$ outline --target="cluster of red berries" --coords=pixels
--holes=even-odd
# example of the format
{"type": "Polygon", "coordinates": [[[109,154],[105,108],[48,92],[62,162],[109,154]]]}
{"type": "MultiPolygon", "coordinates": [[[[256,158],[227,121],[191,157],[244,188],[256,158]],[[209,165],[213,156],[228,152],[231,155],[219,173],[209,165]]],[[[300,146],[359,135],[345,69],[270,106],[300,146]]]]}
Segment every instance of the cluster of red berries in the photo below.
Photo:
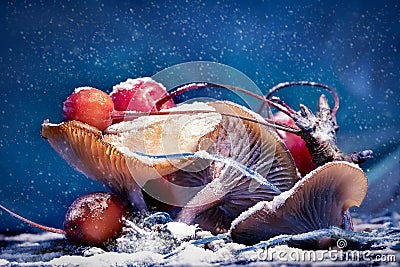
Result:
{"type": "MultiPolygon", "coordinates": [[[[110,95],[98,89],[90,87],[79,87],[65,100],[63,107],[63,116],[66,121],[77,120],[86,123],[103,131],[113,123],[121,121],[125,111],[147,112],[154,111],[155,103],[161,98],[168,94],[164,86],[156,82],[150,78],[139,78],[135,79],[129,79],[125,82],[116,85],[110,95]]],[[[173,101],[169,100],[160,108],[169,108],[175,106],[173,101]]]]}

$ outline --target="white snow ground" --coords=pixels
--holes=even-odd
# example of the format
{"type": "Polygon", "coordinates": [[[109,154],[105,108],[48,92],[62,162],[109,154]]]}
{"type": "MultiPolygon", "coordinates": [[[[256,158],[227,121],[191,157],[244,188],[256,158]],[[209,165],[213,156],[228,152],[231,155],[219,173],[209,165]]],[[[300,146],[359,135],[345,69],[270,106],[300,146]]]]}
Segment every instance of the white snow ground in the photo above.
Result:
{"type": "Polygon", "coordinates": [[[53,233],[21,234],[14,236],[0,235],[0,266],[141,266],[233,266],[244,265],[248,266],[281,265],[292,266],[306,263],[315,266],[368,266],[373,265],[396,266],[400,265],[399,214],[394,213],[387,216],[377,217],[367,220],[356,219],[356,231],[368,233],[372,236],[381,231],[385,231],[389,237],[393,234],[393,238],[380,243],[366,245],[367,249],[350,251],[334,249],[330,250],[304,250],[283,244],[268,248],[256,249],[238,253],[242,249],[249,248],[243,245],[234,243],[228,239],[211,241],[198,245],[190,242],[207,237],[213,237],[210,233],[192,226],[171,222],[153,227],[151,231],[144,234],[133,229],[126,229],[125,235],[107,248],[113,251],[106,251],[100,248],[78,247],[71,245],[62,235],[53,233]]]}

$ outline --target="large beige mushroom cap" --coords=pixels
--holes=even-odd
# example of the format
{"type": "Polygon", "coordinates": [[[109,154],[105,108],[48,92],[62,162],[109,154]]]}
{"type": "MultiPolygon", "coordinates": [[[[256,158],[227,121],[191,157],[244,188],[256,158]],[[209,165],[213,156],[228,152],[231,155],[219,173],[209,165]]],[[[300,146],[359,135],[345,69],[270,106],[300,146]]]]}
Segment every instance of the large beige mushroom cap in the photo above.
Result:
{"type": "Polygon", "coordinates": [[[139,118],[133,121],[119,123],[111,126],[104,133],[93,127],[78,121],[71,121],[54,124],[45,121],[42,125],[42,135],[61,156],[73,167],[87,176],[107,186],[121,196],[129,198],[134,205],[139,208],[147,208],[142,198],[141,187],[148,181],[173,173],[191,163],[191,159],[153,159],[139,156],[136,152],[157,155],[171,153],[184,153],[207,149],[215,135],[214,133],[220,124],[221,116],[211,111],[215,110],[202,102],[197,104],[185,105],[170,110],[207,110],[212,112],[206,113],[196,112],[191,114],[148,116],[139,118]]]}

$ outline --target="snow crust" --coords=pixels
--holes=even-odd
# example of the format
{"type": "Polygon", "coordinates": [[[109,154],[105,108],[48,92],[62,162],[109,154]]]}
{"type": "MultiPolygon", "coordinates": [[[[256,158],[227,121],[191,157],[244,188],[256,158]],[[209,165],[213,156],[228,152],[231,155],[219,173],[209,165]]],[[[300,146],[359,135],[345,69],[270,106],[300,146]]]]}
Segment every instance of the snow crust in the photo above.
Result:
{"type": "Polygon", "coordinates": [[[1,237],[0,235],[0,240],[8,241],[21,242],[29,241],[30,242],[36,242],[54,240],[65,238],[63,234],[54,233],[50,232],[44,232],[34,235],[26,233],[14,236],[7,236],[1,237]]]}
{"type": "Polygon", "coordinates": [[[109,253],[104,253],[95,255],[90,257],[72,256],[64,256],[51,260],[48,264],[56,266],[91,266],[95,267],[108,266],[119,266],[138,265],[142,266],[145,265],[156,264],[161,263],[162,259],[162,255],[152,252],[139,252],[131,254],[127,253],[107,252],[109,253]]]}
{"type": "Polygon", "coordinates": [[[180,222],[170,222],[166,224],[166,228],[176,239],[181,240],[192,238],[196,235],[195,234],[197,227],[193,225],[188,225],[184,223],[180,222]]]}
{"type": "Polygon", "coordinates": [[[77,93],[84,90],[90,90],[94,88],[90,86],[81,86],[79,87],[78,87],[74,89],[74,93],[77,93]]]}
{"type": "Polygon", "coordinates": [[[111,195],[107,194],[102,194],[101,196],[95,195],[91,196],[87,195],[83,198],[78,199],[80,204],[79,205],[75,205],[73,209],[69,209],[68,214],[68,216],[67,214],[69,220],[73,221],[77,218],[84,216],[86,214],[91,214],[93,218],[97,218],[101,216],[108,207],[108,202],[110,201],[111,195]]]}
{"type": "Polygon", "coordinates": [[[197,102],[192,104],[183,104],[177,107],[163,110],[164,111],[207,111],[198,113],[145,116],[132,121],[125,121],[110,126],[106,131],[108,133],[103,139],[113,145],[124,154],[128,156],[138,156],[133,152],[141,152],[151,154],[167,154],[187,152],[192,152],[196,151],[200,138],[215,130],[220,123],[222,118],[220,114],[213,108],[204,103],[197,102]]]}
{"type": "Polygon", "coordinates": [[[237,225],[241,222],[245,220],[260,210],[262,210],[267,204],[267,206],[269,205],[269,201],[260,201],[253,206],[243,212],[236,218],[232,221],[231,226],[229,231],[231,231],[236,228],[237,225]]]}
{"type": "MultiPolygon", "coordinates": [[[[125,81],[121,82],[118,84],[113,86],[113,89],[111,93],[109,94],[111,95],[119,90],[123,89],[126,90],[130,90],[136,86],[137,85],[141,83],[152,81],[156,82],[150,77],[142,77],[140,78],[134,78],[136,79],[129,78],[125,81]]],[[[166,90],[165,88],[162,84],[158,83],[160,86],[166,90]]]]}
{"type": "MultiPolygon", "coordinates": [[[[194,118],[198,117],[201,118],[205,116],[209,116],[210,120],[215,117],[219,122],[221,119],[221,115],[217,113],[215,109],[205,103],[201,102],[195,102],[190,104],[182,104],[178,106],[167,109],[163,109],[159,111],[202,111],[202,110],[210,112],[211,111],[215,111],[215,113],[196,113],[192,114],[172,115],[165,115],[143,116],[138,118],[132,121],[124,121],[111,125],[107,128],[105,132],[111,134],[115,134],[122,133],[130,131],[136,131],[140,129],[145,125],[152,124],[161,121],[165,121],[168,117],[168,119],[175,118],[179,121],[186,121],[189,116],[194,118]]],[[[198,131],[202,129],[194,129],[197,127],[193,127],[191,130],[198,131]]]]}
{"type": "MultiPolygon", "coordinates": [[[[366,266],[384,264],[388,266],[399,266],[400,254],[397,248],[400,244],[400,240],[395,230],[400,226],[400,216],[395,212],[389,215],[367,219],[356,218],[357,229],[364,232],[359,234],[352,242],[359,239],[361,235],[367,240],[375,240],[375,246],[371,245],[371,249],[366,249],[354,252],[385,256],[391,255],[395,261],[390,262],[376,261],[374,257],[359,259],[342,260],[337,257],[329,258],[329,250],[318,250],[314,251],[291,247],[285,244],[273,246],[266,249],[260,246],[256,247],[251,247],[240,244],[234,243],[228,239],[193,243],[203,238],[215,237],[208,232],[182,223],[165,223],[153,225],[153,229],[140,239],[131,239],[132,236],[127,235],[119,242],[136,243],[136,251],[115,251],[111,245],[108,251],[93,247],[77,247],[70,245],[62,235],[50,233],[30,234],[22,234],[15,236],[8,236],[0,235],[2,247],[0,251],[0,266],[122,266],[248,266],[264,266],[268,264],[274,264],[278,265],[305,264],[312,266],[366,266]],[[161,239],[151,239],[151,235],[157,233],[161,234],[165,229],[169,232],[164,238],[166,242],[160,242],[161,239]],[[311,254],[315,255],[315,259],[306,257],[311,254]],[[164,250],[162,246],[170,246],[169,250],[164,250]],[[371,229],[374,231],[365,233],[365,229],[371,229]],[[144,244],[146,240],[151,240],[147,244],[144,244]],[[178,241],[179,236],[185,237],[178,241]],[[387,240],[382,243],[381,238],[387,240]],[[393,238],[387,238],[389,234],[393,238]]],[[[304,239],[316,237],[311,233],[300,234],[304,239]]],[[[346,236],[351,242],[351,232],[346,236]]],[[[362,241],[364,247],[370,243],[362,241]]],[[[277,236],[269,240],[281,238],[277,236]]],[[[340,255],[341,251],[337,251],[336,255],[340,255]]]]}

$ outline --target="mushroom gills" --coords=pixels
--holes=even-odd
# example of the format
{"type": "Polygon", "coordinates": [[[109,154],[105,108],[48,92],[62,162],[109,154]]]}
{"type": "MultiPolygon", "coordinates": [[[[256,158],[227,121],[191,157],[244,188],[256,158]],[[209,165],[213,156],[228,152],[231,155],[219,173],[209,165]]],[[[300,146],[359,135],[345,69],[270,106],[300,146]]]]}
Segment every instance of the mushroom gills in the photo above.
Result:
{"type": "MultiPolygon", "coordinates": [[[[214,161],[209,164],[211,181],[193,197],[177,215],[176,220],[190,224],[197,224],[204,229],[216,234],[228,231],[233,220],[242,212],[260,201],[271,200],[277,194],[273,190],[246,176],[235,167],[214,161]]],[[[291,188],[297,180],[296,170],[291,156],[286,147],[274,131],[258,124],[229,116],[223,115],[213,152],[219,155],[230,158],[256,172],[266,179],[280,190],[285,191],[291,188]]],[[[238,115],[255,119],[264,120],[253,112],[235,104],[226,101],[209,103],[219,112],[238,115]]]]}
{"type": "MultiPolygon", "coordinates": [[[[233,221],[230,231],[233,241],[249,245],[262,241],[281,234],[292,234],[305,233],[314,230],[326,228],[333,226],[345,228],[344,223],[349,220],[348,209],[353,206],[360,206],[367,192],[368,184],[367,178],[362,170],[357,166],[353,164],[345,162],[332,162],[324,165],[313,171],[300,181],[291,189],[274,198],[273,200],[260,202],[243,213],[233,221]]],[[[322,244],[320,240],[314,240],[308,245],[316,247],[325,247],[328,243],[322,244]]]]}
{"type": "MultiPolygon", "coordinates": [[[[96,128],[78,121],[71,121],[54,124],[45,121],[42,125],[42,137],[48,140],[50,144],[60,156],[66,160],[72,167],[89,177],[103,184],[109,188],[123,199],[129,199],[136,209],[148,209],[143,199],[141,188],[149,181],[173,173],[190,164],[193,160],[187,159],[176,159],[150,160],[133,153],[138,151],[153,154],[184,152],[195,152],[201,149],[206,149],[210,141],[214,140],[214,135],[222,117],[217,112],[205,113],[199,113],[181,115],[155,116],[141,117],[133,121],[119,123],[110,126],[104,134],[96,128]],[[193,131],[198,128],[202,129],[193,131]]],[[[214,111],[213,108],[203,103],[183,105],[176,110],[189,109],[197,109],[214,111]]]]}

